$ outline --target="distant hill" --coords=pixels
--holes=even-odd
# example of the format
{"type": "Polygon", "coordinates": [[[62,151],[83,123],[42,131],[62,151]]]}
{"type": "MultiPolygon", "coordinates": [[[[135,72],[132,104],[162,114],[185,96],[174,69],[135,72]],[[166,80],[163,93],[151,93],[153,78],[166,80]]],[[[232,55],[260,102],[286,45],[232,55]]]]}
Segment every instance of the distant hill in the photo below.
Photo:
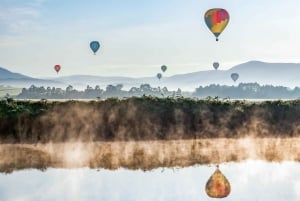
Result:
{"type": "Polygon", "coordinates": [[[93,87],[97,85],[101,86],[103,88],[110,84],[112,85],[123,84],[125,88],[129,89],[133,86],[139,86],[144,83],[143,79],[134,78],[126,77],[106,77],[102,76],[82,75],[74,75],[70,76],[65,76],[53,79],[56,81],[68,84],[78,89],[86,88],[87,84],[93,87]]]}
{"type": "Polygon", "coordinates": [[[17,87],[21,88],[26,87],[28,87],[32,85],[41,86],[48,86],[65,87],[66,84],[62,83],[58,81],[52,80],[39,79],[30,77],[19,73],[15,73],[8,70],[4,68],[0,67],[0,85],[17,87]]]}
{"type": "MultiPolygon", "coordinates": [[[[213,70],[201,71],[191,73],[176,75],[169,77],[164,77],[159,81],[155,76],[151,77],[136,78],[124,77],[111,77],[84,75],[74,75],[55,78],[39,79],[32,78],[18,73],[13,73],[2,68],[0,80],[0,85],[3,84],[3,79],[12,86],[16,86],[20,87],[22,85],[27,86],[32,84],[48,86],[64,87],[70,84],[74,87],[80,89],[84,88],[88,85],[93,86],[98,85],[103,88],[110,84],[116,85],[117,84],[123,84],[125,89],[128,89],[132,87],[147,83],[154,87],[161,86],[161,87],[166,86],[170,89],[173,90],[180,88],[185,91],[193,91],[200,86],[206,86],[211,84],[230,85],[236,85],[241,82],[245,83],[256,82],[262,85],[266,85],[267,84],[277,86],[281,85],[292,88],[296,86],[300,86],[300,64],[294,63],[269,63],[258,61],[251,61],[234,66],[227,71],[221,69],[217,71],[213,70]],[[231,73],[237,73],[241,76],[235,84],[230,77],[231,73]],[[6,74],[2,74],[2,70],[6,74]]],[[[171,72],[171,68],[168,70],[171,72]]]]}
{"type": "Polygon", "coordinates": [[[288,63],[268,63],[257,61],[252,61],[237,65],[228,70],[222,70],[214,71],[216,70],[200,71],[191,73],[176,75],[169,77],[164,77],[159,81],[155,76],[151,77],[138,78],[118,77],[85,76],[81,75],[70,76],[58,78],[55,80],[62,82],[67,82],[76,87],[84,87],[88,84],[94,86],[97,84],[103,87],[109,84],[124,84],[125,88],[129,88],[133,86],[138,86],[144,83],[148,83],[154,86],[166,86],[170,89],[174,90],[178,88],[187,91],[191,91],[200,86],[206,86],[211,84],[230,85],[236,85],[241,82],[246,83],[251,83],[256,82],[262,85],[271,85],[278,86],[280,85],[292,88],[296,86],[300,86],[300,64],[288,63]],[[231,73],[237,73],[241,76],[235,84],[230,77],[231,73]]]}
{"type": "Polygon", "coordinates": [[[270,85],[279,86],[279,85],[293,88],[296,86],[300,86],[300,64],[286,63],[268,63],[256,61],[252,61],[235,66],[228,70],[219,70],[201,71],[187,74],[179,75],[175,75],[169,78],[166,78],[164,82],[165,82],[170,86],[174,86],[179,83],[187,89],[189,87],[194,88],[200,85],[205,86],[212,84],[231,85],[235,85],[240,82],[247,83],[252,83],[256,82],[262,85],[270,85]],[[236,84],[230,78],[231,73],[239,73],[239,78],[236,84]]]}
{"type": "Polygon", "coordinates": [[[261,84],[265,84],[280,85],[290,87],[300,86],[300,63],[269,63],[257,61],[251,61],[246,63],[238,65],[234,67],[229,70],[231,72],[236,72],[240,74],[240,82],[256,82],[261,84]]]}
{"type": "Polygon", "coordinates": [[[1,81],[3,79],[27,79],[31,77],[29,77],[18,73],[14,73],[4,68],[0,67],[0,77],[1,81]]]}

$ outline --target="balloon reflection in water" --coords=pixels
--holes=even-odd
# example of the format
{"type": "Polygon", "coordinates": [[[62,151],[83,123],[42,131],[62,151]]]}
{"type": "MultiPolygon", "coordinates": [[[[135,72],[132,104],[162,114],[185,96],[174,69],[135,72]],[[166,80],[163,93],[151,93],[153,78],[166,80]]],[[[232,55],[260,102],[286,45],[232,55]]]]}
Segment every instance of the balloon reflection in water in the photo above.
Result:
{"type": "Polygon", "coordinates": [[[206,188],[205,189],[208,196],[214,198],[223,198],[227,197],[230,193],[231,189],[229,181],[227,179],[222,173],[219,168],[219,166],[218,165],[216,170],[209,179],[206,184],[206,188]]]}

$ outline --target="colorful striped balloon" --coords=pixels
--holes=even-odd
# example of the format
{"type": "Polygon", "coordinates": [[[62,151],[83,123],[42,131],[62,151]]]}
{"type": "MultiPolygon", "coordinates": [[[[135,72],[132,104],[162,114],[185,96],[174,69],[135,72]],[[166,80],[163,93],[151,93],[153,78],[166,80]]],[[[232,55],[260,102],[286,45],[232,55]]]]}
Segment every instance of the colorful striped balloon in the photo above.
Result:
{"type": "Polygon", "coordinates": [[[206,12],[204,18],[205,18],[205,22],[208,27],[212,33],[216,36],[216,41],[218,41],[218,38],[219,36],[223,31],[226,27],[229,21],[230,17],[228,12],[224,9],[218,8],[213,8],[215,9],[211,9],[206,12]]]}

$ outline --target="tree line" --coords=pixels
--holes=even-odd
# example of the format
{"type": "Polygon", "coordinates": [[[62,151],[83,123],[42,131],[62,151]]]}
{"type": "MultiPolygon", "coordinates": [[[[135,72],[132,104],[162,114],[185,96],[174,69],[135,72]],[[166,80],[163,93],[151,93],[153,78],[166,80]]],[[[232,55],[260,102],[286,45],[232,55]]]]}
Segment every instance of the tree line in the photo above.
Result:
{"type": "Polygon", "coordinates": [[[218,85],[214,84],[207,86],[203,87],[201,86],[197,88],[193,94],[194,97],[200,98],[204,98],[209,96],[212,97],[228,98],[237,99],[293,99],[300,98],[300,88],[296,86],[293,90],[287,87],[268,85],[260,85],[257,83],[241,83],[237,86],[232,86],[218,85]]]}
{"type": "Polygon", "coordinates": [[[105,89],[100,88],[98,84],[94,88],[88,85],[85,90],[79,91],[70,85],[64,89],[52,87],[38,87],[33,85],[28,88],[23,88],[20,94],[16,96],[16,98],[23,99],[95,99],[99,98],[103,99],[108,98],[123,98],[135,96],[136,97],[140,97],[145,95],[149,96],[164,97],[178,97],[201,98],[213,97],[237,99],[293,99],[300,98],[300,88],[296,87],[293,89],[281,86],[265,85],[260,85],[257,83],[241,83],[236,86],[231,86],[212,84],[208,86],[200,86],[195,89],[193,93],[189,93],[183,92],[179,89],[171,92],[167,87],[159,88],[152,87],[148,84],[143,84],[138,87],[133,87],[128,90],[124,90],[122,84],[112,85],[107,85],[105,89]]]}
{"type": "Polygon", "coordinates": [[[123,84],[118,84],[116,85],[107,85],[105,89],[101,89],[99,85],[96,85],[94,88],[88,85],[83,91],[76,90],[73,86],[70,85],[66,87],[66,89],[51,87],[44,88],[43,86],[39,87],[33,85],[28,88],[23,88],[20,94],[16,96],[16,98],[23,99],[92,99],[119,98],[123,98],[135,96],[138,97],[146,95],[154,96],[159,97],[169,97],[182,96],[180,88],[176,91],[168,91],[167,87],[159,88],[161,87],[155,88],[152,87],[148,84],[143,84],[138,87],[133,87],[128,91],[123,90],[123,84]]]}

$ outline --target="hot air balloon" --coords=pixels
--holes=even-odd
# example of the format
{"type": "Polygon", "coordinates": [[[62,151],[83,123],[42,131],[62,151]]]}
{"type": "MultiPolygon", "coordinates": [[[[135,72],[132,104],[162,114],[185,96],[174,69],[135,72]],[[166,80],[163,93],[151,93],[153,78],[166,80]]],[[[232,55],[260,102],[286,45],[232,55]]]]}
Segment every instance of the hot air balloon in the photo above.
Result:
{"type": "Polygon", "coordinates": [[[98,51],[100,47],[100,43],[97,41],[94,41],[90,42],[90,47],[91,49],[94,53],[95,55],[97,51],[98,51]]]}
{"type": "Polygon", "coordinates": [[[159,74],[158,72],[157,77],[159,80],[162,78],[162,74],[160,73],[159,74]]]}
{"type": "Polygon", "coordinates": [[[213,66],[216,71],[219,67],[219,63],[218,62],[214,62],[213,65],[213,66]]]}
{"type": "Polygon", "coordinates": [[[230,17],[228,12],[224,9],[218,8],[213,8],[215,9],[211,9],[206,12],[204,18],[205,18],[205,22],[210,31],[215,35],[217,42],[219,36],[223,31],[226,27],[229,21],[230,17]]]}
{"type": "Polygon", "coordinates": [[[239,74],[237,73],[232,73],[231,76],[232,80],[235,82],[238,80],[239,76],[239,74]]]}
{"type": "Polygon", "coordinates": [[[167,69],[167,66],[166,65],[162,65],[161,68],[161,69],[164,73],[167,69]]]}
{"type": "Polygon", "coordinates": [[[60,65],[56,65],[55,64],[54,69],[57,73],[57,75],[60,70],[61,70],[61,66],[60,65]]]}
{"type": "Polygon", "coordinates": [[[217,165],[217,169],[209,179],[206,184],[206,188],[205,189],[208,196],[214,198],[223,198],[227,197],[230,193],[231,189],[229,181],[227,179],[222,173],[219,169],[219,168],[217,165]]]}

